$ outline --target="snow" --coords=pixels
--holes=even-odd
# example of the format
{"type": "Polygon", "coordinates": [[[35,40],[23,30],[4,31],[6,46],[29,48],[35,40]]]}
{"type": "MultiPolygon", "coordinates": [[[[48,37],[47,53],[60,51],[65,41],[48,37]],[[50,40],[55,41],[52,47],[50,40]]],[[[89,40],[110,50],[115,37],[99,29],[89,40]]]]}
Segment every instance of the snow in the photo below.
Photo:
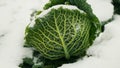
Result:
{"type": "MultiPolygon", "coordinates": [[[[81,13],[85,13],[85,12],[79,9],[75,6],[69,5],[56,5],[52,7],[46,10],[45,9],[43,13],[42,11],[40,15],[36,16],[36,18],[40,18],[43,17],[53,9],[57,9],[61,7],[65,9],[73,10],[77,10],[81,12],[81,13]]],[[[35,23],[35,18],[33,18],[33,22],[30,23],[29,27],[33,27],[35,23]]]]}
{"type": "MultiPolygon", "coordinates": [[[[23,48],[24,40],[24,32],[25,28],[30,22],[30,14],[35,11],[38,10],[43,10],[42,8],[45,3],[49,1],[47,0],[0,0],[0,68],[19,68],[18,65],[22,62],[22,58],[27,57],[25,56],[31,57],[32,50],[27,48],[23,48]]],[[[69,64],[65,64],[58,68],[120,68],[120,41],[119,43],[120,37],[120,16],[118,15],[114,15],[115,20],[111,22],[105,26],[105,31],[102,33],[100,35],[95,41],[93,45],[87,50],[87,55],[93,55],[89,57],[85,56],[83,59],[79,59],[77,62],[69,64]]],[[[109,19],[113,16],[113,5],[111,4],[111,0],[87,0],[88,3],[92,5],[91,6],[93,9],[93,11],[101,21],[105,21],[109,19]]]]}
{"type": "Polygon", "coordinates": [[[44,10],[42,9],[43,5],[47,2],[43,0],[39,1],[41,0],[0,0],[0,68],[19,68],[18,65],[22,62],[22,58],[26,56],[27,56],[31,57],[32,55],[32,51],[31,49],[23,48],[24,38],[24,31],[27,25],[29,24],[30,20],[30,15],[33,11],[38,10],[44,10]]]}
{"type": "MultiPolygon", "coordinates": [[[[51,9],[56,9],[61,8],[59,7],[66,8],[71,10],[75,10],[78,9],[79,10],[76,6],[68,5],[56,5],[52,7],[47,10],[46,10],[39,15],[38,17],[42,17],[47,14],[47,13],[51,11],[51,9]]],[[[81,10],[80,10],[81,13],[85,12],[81,10]]]]}
{"type": "Polygon", "coordinates": [[[91,6],[93,10],[93,13],[98,17],[100,21],[105,21],[110,19],[111,17],[112,19],[113,13],[114,9],[113,11],[114,8],[112,4],[111,5],[112,0],[87,0],[87,1],[91,6]]]}

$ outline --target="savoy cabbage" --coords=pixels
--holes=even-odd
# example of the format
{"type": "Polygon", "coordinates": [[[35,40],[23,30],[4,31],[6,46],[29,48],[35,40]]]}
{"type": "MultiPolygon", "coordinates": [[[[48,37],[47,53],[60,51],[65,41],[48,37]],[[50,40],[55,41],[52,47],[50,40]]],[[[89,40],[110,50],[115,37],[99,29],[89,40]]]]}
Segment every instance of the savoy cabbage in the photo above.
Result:
{"type": "Polygon", "coordinates": [[[32,46],[44,56],[45,58],[53,60],[59,59],[65,57],[66,59],[70,59],[71,56],[80,56],[92,43],[95,38],[98,34],[100,30],[100,27],[99,29],[95,28],[100,26],[94,26],[95,23],[92,22],[86,12],[82,13],[84,12],[81,13],[79,9],[73,10],[65,9],[61,7],[57,9],[51,9],[51,11],[44,16],[43,17],[39,17],[35,19],[35,25],[32,27],[28,27],[27,29],[27,33],[25,38],[26,42],[25,44],[28,46],[32,46]]]}
{"type": "MultiPolygon", "coordinates": [[[[29,60],[24,59],[24,63],[20,67],[24,68],[24,65],[26,65],[26,63],[30,66],[33,66],[30,68],[35,68],[40,66],[38,66],[34,65],[37,63],[42,62],[42,67],[39,68],[56,68],[64,63],[75,62],[74,58],[75,59],[76,59],[85,55],[86,51],[92,44],[95,39],[99,34],[101,31],[101,25],[98,19],[93,13],[91,8],[89,4],[86,3],[86,0],[50,0],[50,2],[46,4],[44,8],[51,11],[48,12],[48,13],[41,17],[37,17],[36,15],[41,15],[43,11],[37,12],[35,16],[35,23],[32,27],[28,25],[26,29],[25,42],[25,46],[28,47],[32,47],[36,53],[38,58],[36,63],[31,64],[27,63],[29,60]],[[55,8],[50,8],[53,6],[58,5],[61,4],[67,4],[67,6],[72,5],[76,6],[79,9],[73,9],[65,8],[62,6],[58,7],[57,9],[55,8]]],[[[33,60],[34,62],[34,58],[29,61],[33,60]]],[[[36,57],[36,55],[32,55],[35,57],[36,57]]]]}

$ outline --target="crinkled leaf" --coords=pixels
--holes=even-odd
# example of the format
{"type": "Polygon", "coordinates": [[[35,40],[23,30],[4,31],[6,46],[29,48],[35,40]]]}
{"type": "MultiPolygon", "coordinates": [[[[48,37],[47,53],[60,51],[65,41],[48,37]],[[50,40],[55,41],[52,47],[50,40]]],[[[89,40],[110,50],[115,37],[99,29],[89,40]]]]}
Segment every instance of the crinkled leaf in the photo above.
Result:
{"type": "Polygon", "coordinates": [[[100,28],[96,28],[97,26],[99,27],[98,24],[94,23],[93,24],[89,18],[89,16],[85,13],[81,13],[78,9],[74,10],[64,9],[62,7],[58,9],[53,9],[47,14],[43,17],[42,18],[38,18],[34,21],[36,22],[34,26],[29,28],[27,34],[25,38],[26,42],[25,44],[29,46],[33,46],[35,49],[41,53],[43,57],[48,58],[46,59],[54,60],[62,58],[70,59],[70,57],[75,56],[79,56],[84,53],[86,49],[90,46],[98,33],[96,32],[100,31],[100,28]]]}

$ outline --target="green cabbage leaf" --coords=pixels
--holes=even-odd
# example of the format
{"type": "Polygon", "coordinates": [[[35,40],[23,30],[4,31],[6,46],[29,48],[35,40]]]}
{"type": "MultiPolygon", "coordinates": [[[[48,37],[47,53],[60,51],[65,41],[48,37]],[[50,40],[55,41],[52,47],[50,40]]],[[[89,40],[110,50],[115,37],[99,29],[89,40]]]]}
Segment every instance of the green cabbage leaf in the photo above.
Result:
{"type": "Polygon", "coordinates": [[[81,56],[84,52],[85,54],[86,49],[88,49],[89,45],[90,47],[97,36],[98,36],[101,30],[99,21],[96,21],[92,20],[86,12],[82,12],[78,9],[71,9],[59,7],[60,8],[56,9],[52,8],[49,12],[42,17],[38,17],[35,19],[35,23],[33,27],[28,26],[26,30],[25,42],[25,46],[32,46],[36,50],[44,57],[51,60],[55,60],[63,58],[65,58],[69,60],[72,57],[77,56],[81,56]],[[96,23],[93,23],[94,22],[96,23]]]}
{"type": "Polygon", "coordinates": [[[112,4],[114,5],[114,13],[116,14],[120,14],[120,0],[112,0],[112,4]]]}

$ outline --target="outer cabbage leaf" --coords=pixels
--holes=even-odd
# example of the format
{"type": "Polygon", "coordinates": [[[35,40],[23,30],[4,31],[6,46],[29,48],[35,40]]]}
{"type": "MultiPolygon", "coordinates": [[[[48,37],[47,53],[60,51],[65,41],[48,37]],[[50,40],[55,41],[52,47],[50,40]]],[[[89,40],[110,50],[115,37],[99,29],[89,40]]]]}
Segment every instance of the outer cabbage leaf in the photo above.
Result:
{"type": "Polygon", "coordinates": [[[114,13],[117,14],[115,13],[120,14],[120,0],[113,0],[112,2],[114,6],[114,13]]]}
{"type": "Polygon", "coordinates": [[[63,4],[68,0],[50,0],[49,3],[47,3],[44,7],[44,9],[47,9],[55,5],[59,4],[63,4]]]}
{"type": "MultiPolygon", "coordinates": [[[[93,41],[98,34],[99,34],[100,28],[97,28],[101,25],[99,24],[98,26],[98,23],[97,24],[92,22],[91,21],[87,13],[80,12],[80,10],[79,9],[73,10],[67,9],[61,7],[57,9],[53,9],[49,12],[43,17],[39,18],[36,18],[35,22],[36,22],[34,26],[32,27],[27,27],[27,33],[25,37],[26,43],[25,41],[25,45],[29,46],[33,46],[35,49],[41,53],[43,57],[48,58],[46,59],[54,60],[58,59],[63,58],[69,59],[74,56],[81,56],[86,50],[93,42],[93,41]]],[[[98,22],[99,22],[100,21],[96,21],[98,22]]]]}

